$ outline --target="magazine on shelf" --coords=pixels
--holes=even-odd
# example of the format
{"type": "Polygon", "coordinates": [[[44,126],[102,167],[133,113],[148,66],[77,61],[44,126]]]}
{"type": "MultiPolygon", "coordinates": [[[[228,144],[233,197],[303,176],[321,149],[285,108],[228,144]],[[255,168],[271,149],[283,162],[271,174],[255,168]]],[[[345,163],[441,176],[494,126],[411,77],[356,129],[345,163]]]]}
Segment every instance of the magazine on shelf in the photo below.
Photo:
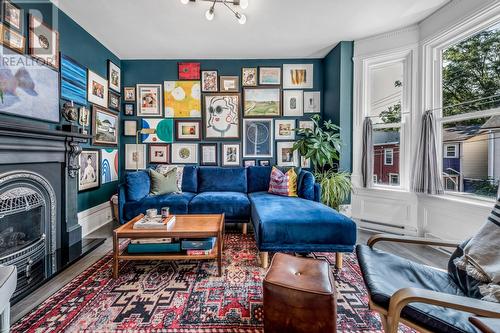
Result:
{"type": "Polygon", "coordinates": [[[187,255],[197,256],[210,255],[214,252],[214,249],[209,249],[211,250],[188,250],[186,251],[187,255]]]}
{"type": "Polygon", "coordinates": [[[133,244],[159,244],[172,243],[172,238],[141,238],[139,239],[132,239],[131,242],[133,244]]]}
{"type": "Polygon", "coordinates": [[[160,216],[154,218],[150,218],[146,216],[140,220],[134,223],[133,228],[134,229],[168,229],[169,226],[175,222],[175,216],[171,216],[164,219],[160,216]]]}

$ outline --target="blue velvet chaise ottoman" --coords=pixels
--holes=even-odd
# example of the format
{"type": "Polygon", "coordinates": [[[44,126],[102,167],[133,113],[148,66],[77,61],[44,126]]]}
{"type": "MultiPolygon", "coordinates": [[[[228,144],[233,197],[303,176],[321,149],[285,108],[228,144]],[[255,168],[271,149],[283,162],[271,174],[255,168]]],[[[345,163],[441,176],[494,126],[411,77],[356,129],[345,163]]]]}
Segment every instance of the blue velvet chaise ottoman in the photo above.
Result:
{"type": "Polygon", "coordinates": [[[340,269],[342,262],[341,252],[352,252],[356,241],[356,225],[352,220],[320,202],[320,187],[315,181],[313,174],[302,169],[298,178],[298,197],[286,197],[267,193],[272,167],[264,167],[232,168],[184,166],[182,182],[182,192],[155,196],[149,195],[150,181],[147,171],[130,172],[125,175],[125,182],[119,185],[119,216],[122,224],[150,208],[170,207],[172,214],[206,214],[225,213],[226,221],[230,223],[244,223],[244,233],[248,222],[253,223],[255,238],[263,266],[268,266],[268,252],[336,252],[337,265],[340,269]]]}

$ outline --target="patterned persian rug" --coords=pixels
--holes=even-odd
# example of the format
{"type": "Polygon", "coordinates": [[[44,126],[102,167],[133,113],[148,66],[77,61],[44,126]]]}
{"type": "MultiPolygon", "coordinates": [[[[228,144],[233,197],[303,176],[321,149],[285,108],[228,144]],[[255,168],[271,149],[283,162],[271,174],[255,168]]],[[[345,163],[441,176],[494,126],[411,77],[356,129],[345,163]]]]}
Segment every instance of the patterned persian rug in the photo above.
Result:
{"type": "MultiPolygon", "coordinates": [[[[120,275],[117,280],[111,279],[112,253],[108,254],[13,325],[12,332],[216,332],[263,332],[262,282],[265,272],[259,265],[253,235],[226,234],[223,277],[218,278],[216,261],[176,261],[126,262],[121,265],[120,275]]],[[[355,254],[345,254],[343,271],[336,273],[334,267],[334,254],[318,253],[314,257],[327,260],[332,266],[338,290],[338,327],[340,332],[382,332],[379,317],[368,309],[366,292],[355,254]]],[[[412,331],[401,326],[403,333],[412,331]]]]}

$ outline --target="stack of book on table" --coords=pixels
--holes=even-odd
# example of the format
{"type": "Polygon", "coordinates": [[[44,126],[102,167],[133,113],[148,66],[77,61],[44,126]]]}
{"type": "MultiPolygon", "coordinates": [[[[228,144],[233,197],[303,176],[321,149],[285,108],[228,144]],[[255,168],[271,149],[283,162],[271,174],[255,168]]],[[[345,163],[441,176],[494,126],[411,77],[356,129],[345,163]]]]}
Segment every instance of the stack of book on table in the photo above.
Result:
{"type": "MultiPolygon", "coordinates": [[[[181,251],[180,243],[178,239],[172,238],[140,238],[136,239],[132,239],[128,246],[127,251],[130,253],[173,253],[181,251]]],[[[169,226],[175,222],[175,216],[164,219],[160,217],[152,218],[145,217],[134,224],[132,229],[141,230],[155,230],[168,229],[169,226]]]]}
{"type": "Polygon", "coordinates": [[[214,248],[216,241],[216,237],[209,237],[211,238],[189,239],[183,239],[181,242],[181,246],[182,250],[185,250],[187,255],[200,256],[213,254],[214,248]]]}
{"type": "Polygon", "coordinates": [[[162,229],[166,229],[175,222],[175,216],[173,215],[166,218],[161,218],[163,217],[159,216],[152,218],[145,216],[141,219],[133,224],[133,229],[139,229],[143,230],[148,229],[156,229],[154,230],[162,229]]]}

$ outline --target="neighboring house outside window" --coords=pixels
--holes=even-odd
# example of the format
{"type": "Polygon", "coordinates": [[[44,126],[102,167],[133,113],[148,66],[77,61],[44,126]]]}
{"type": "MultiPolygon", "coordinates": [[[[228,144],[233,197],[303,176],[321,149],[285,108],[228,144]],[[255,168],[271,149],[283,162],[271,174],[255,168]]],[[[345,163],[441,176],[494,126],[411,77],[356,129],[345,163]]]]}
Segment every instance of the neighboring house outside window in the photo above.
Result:
{"type": "Polygon", "coordinates": [[[444,157],[447,158],[457,158],[458,156],[458,144],[445,144],[444,147],[444,157]]]}
{"type": "Polygon", "coordinates": [[[390,173],[389,176],[389,183],[392,185],[399,185],[399,176],[398,174],[390,173]]]}
{"type": "Polygon", "coordinates": [[[399,179],[397,184],[391,183],[390,178],[390,174],[400,174],[400,145],[399,140],[400,136],[399,131],[383,130],[377,130],[373,132],[374,152],[374,165],[373,174],[374,184],[387,185],[399,185],[399,179]]]}
{"type": "Polygon", "coordinates": [[[384,165],[393,165],[393,149],[391,148],[388,148],[384,149],[384,165]]]}

